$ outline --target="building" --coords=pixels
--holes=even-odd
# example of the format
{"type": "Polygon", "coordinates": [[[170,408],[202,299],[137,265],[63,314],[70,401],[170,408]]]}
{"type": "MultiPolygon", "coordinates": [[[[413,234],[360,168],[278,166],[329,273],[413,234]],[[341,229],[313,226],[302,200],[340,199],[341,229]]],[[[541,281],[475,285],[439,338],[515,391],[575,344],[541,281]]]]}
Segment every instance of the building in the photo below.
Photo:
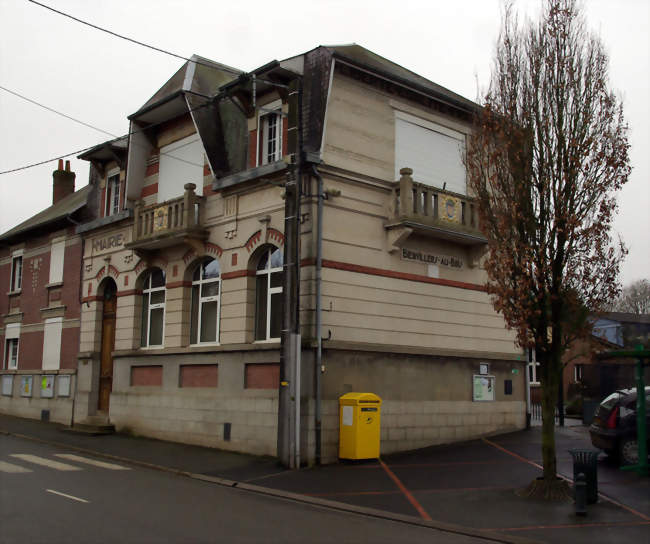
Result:
{"type": "Polygon", "coordinates": [[[273,61],[248,74],[194,55],[131,117],[127,148],[106,142],[79,157],[91,162],[91,180],[98,193],[98,218],[76,228],[84,239],[81,326],[75,420],[104,417],[118,428],[149,436],[259,454],[278,455],[287,427],[292,427],[303,463],[337,459],[340,394],[365,390],[382,396],[381,449],[386,453],[514,430],[525,426],[525,358],[486,295],[481,260],[486,248],[472,197],[468,195],[462,156],[475,104],[359,46],[318,47],[284,61],[273,61]],[[299,397],[295,419],[285,424],[283,404],[299,397]],[[287,364],[299,360],[299,377],[287,364]]]}
{"type": "Polygon", "coordinates": [[[96,208],[94,187],[90,185],[75,192],[75,175],[70,169],[70,161],[59,161],[58,169],[53,172],[53,201],[51,206],[0,236],[0,284],[3,288],[0,298],[0,342],[2,346],[0,412],[23,417],[38,418],[71,424],[72,419],[80,325],[80,293],[82,250],[81,236],[75,233],[76,225],[92,218],[96,208]]]}

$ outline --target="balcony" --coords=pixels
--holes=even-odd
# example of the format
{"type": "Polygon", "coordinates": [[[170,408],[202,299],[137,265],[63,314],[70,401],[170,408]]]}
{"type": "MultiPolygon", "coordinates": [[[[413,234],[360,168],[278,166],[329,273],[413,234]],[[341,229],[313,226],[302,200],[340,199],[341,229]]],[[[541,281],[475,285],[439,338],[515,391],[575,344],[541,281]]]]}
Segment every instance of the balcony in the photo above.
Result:
{"type": "Polygon", "coordinates": [[[386,227],[389,233],[390,242],[394,246],[400,246],[402,241],[415,233],[422,235],[450,241],[467,246],[484,246],[487,242],[479,227],[477,206],[473,198],[430,186],[414,182],[411,176],[412,170],[404,167],[400,172],[401,176],[395,187],[391,215],[386,227]]]}
{"type": "Polygon", "coordinates": [[[185,191],[182,197],[155,204],[144,206],[139,203],[135,206],[132,239],[125,247],[141,251],[149,251],[184,244],[191,245],[195,242],[204,241],[208,236],[208,231],[202,227],[204,198],[195,194],[196,185],[190,182],[184,186],[185,191]]]}

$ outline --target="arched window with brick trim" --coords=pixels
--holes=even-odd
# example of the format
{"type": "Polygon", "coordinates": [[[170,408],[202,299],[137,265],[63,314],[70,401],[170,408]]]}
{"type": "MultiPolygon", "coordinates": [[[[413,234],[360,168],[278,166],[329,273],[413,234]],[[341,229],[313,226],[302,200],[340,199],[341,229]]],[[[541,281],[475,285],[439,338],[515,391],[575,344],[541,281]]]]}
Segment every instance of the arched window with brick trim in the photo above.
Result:
{"type": "Polygon", "coordinates": [[[283,254],[281,249],[273,246],[267,246],[261,253],[256,270],[256,296],[255,341],[271,341],[280,339],[282,323],[283,294],[283,254]]]}
{"type": "Polygon", "coordinates": [[[203,344],[208,343],[213,344],[219,342],[220,302],[221,288],[221,278],[219,260],[208,258],[198,264],[193,274],[192,284],[191,309],[190,344],[203,344]]]}

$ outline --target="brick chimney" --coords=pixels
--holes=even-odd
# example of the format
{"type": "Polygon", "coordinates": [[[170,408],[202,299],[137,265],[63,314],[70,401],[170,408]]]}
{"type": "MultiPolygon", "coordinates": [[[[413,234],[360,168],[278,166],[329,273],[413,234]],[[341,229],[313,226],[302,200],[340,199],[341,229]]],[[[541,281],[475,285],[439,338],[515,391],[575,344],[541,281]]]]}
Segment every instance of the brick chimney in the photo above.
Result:
{"type": "Polygon", "coordinates": [[[55,204],[63,198],[75,192],[75,173],[70,171],[70,161],[66,159],[65,170],[63,168],[63,160],[59,158],[58,169],[53,172],[53,199],[52,204],[55,204]]]}

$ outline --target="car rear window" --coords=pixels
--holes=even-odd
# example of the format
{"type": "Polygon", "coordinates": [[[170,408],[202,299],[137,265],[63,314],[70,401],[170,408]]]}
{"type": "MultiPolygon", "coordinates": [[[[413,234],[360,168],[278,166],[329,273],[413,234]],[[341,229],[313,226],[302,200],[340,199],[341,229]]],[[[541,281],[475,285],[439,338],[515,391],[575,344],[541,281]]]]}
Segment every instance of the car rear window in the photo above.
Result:
{"type": "Polygon", "coordinates": [[[618,392],[614,392],[607,397],[601,402],[600,407],[606,410],[611,410],[617,403],[623,395],[618,392]]]}

